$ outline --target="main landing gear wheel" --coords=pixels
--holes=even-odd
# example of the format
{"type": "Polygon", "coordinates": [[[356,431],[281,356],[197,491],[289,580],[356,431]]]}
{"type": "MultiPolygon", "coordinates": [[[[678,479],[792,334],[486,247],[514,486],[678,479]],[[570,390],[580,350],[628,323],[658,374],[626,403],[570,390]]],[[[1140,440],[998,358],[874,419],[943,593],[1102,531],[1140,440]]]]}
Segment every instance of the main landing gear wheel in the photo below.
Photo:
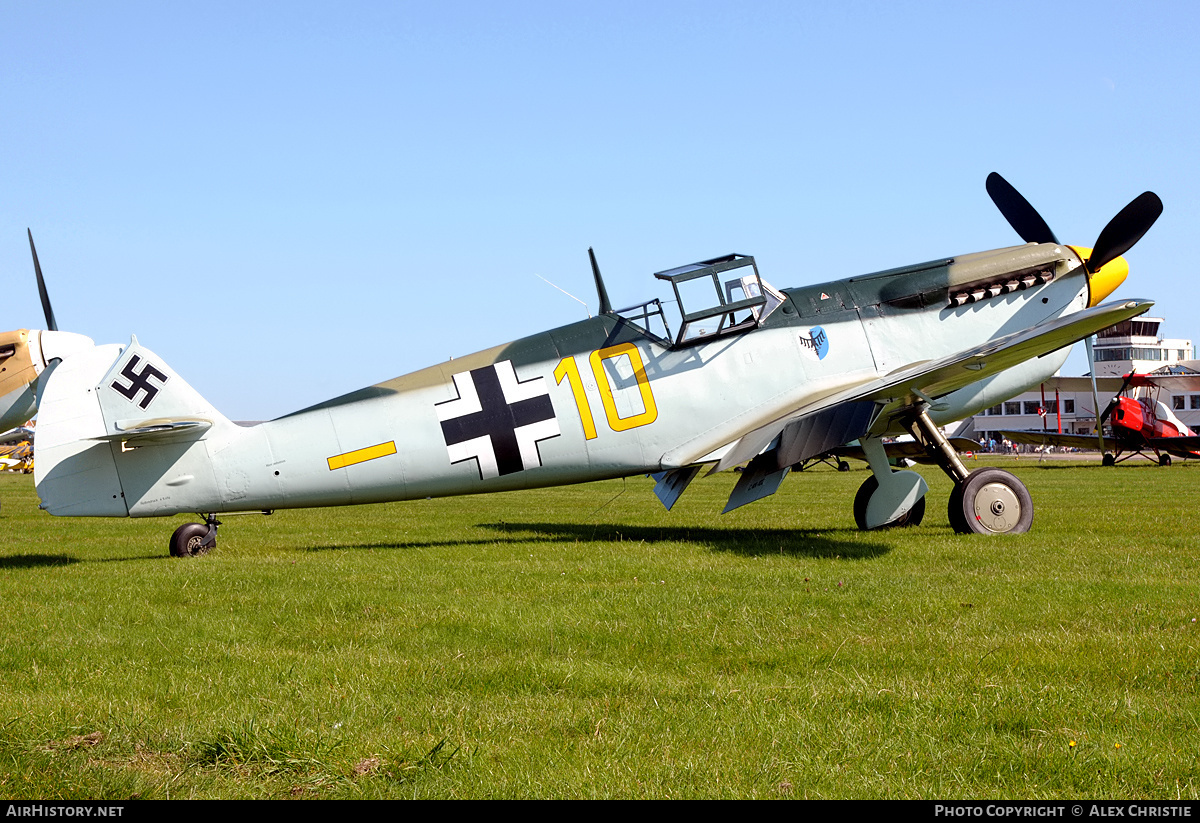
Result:
{"type": "Polygon", "coordinates": [[[837,464],[837,471],[842,472],[849,472],[851,468],[847,461],[839,460],[837,464]]]}
{"type": "Polygon", "coordinates": [[[1111,453],[1104,453],[1102,460],[1102,466],[1115,466],[1115,456],[1111,453]]]}
{"type": "Polygon", "coordinates": [[[169,546],[171,555],[175,557],[194,557],[206,554],[216,546],[215,533],[210,542],[208,538],[210,531],[210,525],[196,523],[188,523],[179,527],[171,536],[169,546]]]}
{"type": "Polygon", "coordinates": [[[1170,466],[1172,461],[1170,454],[1163,453],[1159,455],[1159,465],[1164,466],[1170,466]]]}
{"type": "Polygon", "coordinates": [[[956,532],[991,535],[1029,532],[1033,519],[1033,507],[1031,498],[1024,484],[1009,472],[997,469],[985,469],[972,472],[962,484],[957,484],[951,495],[948,510],[950,522],[956,532]]]}
{"type": "MultiPolygon", "coordinates": [[[[856,494],[853,506],[853,511],[856,524],[860,530],[868,530],[866,523],[866,511],[871,497],[879,487],[878,481],[873,474],[865,480],[856,494]]],[[[877,528],[884,529],[917,526],[922,522],[925,511],[925,497],[921,496],[908,512],[900,517],[877,528]]]]}

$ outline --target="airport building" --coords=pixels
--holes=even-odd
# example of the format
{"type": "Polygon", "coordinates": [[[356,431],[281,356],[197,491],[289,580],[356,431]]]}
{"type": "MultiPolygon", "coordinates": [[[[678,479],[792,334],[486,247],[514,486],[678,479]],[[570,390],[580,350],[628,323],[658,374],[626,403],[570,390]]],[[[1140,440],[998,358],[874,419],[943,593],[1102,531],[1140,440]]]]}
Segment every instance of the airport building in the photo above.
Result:
{"type": "MultiPolygon", "coordinates": [[[[986,446],[989,440],[1002,441],[1001,430],[1040,430],[1069,433],[1093,433],[1096,421],[1096,411],[1091,389],[1080,391],[1033,390],[987,409],[971,418],[971,426],[964,428],[964,436],[972,437],[986,446]]],[[[1096,375],[1119,377],[1129,373],[1200,373],[1200,360],[1195,360],[1192,341],[1159,337],[1163,318],[1143,317],[1128,320],[1099,333],[1094,347],[1096,375]]],[[[1159,398],[1183,423],[1200,432],[1200,392],[1170,393],[1164,390],[1159,398]]],[[[1101,413],[1112,398],[1112,392],[1100,391],[1099,398],[1101,413]]]]}

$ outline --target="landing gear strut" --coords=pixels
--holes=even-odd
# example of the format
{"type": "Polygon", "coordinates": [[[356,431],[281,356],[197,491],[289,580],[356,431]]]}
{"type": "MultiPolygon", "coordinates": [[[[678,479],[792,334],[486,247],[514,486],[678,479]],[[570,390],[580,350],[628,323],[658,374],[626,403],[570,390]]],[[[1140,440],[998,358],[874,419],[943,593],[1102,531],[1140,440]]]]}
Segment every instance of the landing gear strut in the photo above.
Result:
{"type": "Polygon", "coordinates": [[[175,557],[193,557],[203,555],[207,553],[216,546],[217,527],[221,524],[213,514],[208,514],[204,524],[196,523],[187,523],[176,529],[169,541],[170,554],[175,557]]]}
{"type": "Polygon", "coordinates": [[[1015,534],[1029,531],[1033,518],[1033,504],[1028,491],[1022,482],[1011,473],[1000,469],[984,469],[973,472],[968,470],[944,435],[933,423],[926,411],[903,422],[913,437],[924,446],[926,452],[951,479],[955,484],[948,503],[948,519],[955,531],[962,534],[1015,534]]]}

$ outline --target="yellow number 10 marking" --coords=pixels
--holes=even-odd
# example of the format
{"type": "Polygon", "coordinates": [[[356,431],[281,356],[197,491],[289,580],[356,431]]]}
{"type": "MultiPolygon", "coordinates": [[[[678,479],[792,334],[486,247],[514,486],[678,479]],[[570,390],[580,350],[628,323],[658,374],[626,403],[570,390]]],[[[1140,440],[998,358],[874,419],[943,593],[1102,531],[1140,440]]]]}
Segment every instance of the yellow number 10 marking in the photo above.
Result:
{"type": "MultiPolygon", "coordinates": [[[[620,432],[652,423],[657,417],[657,409],[649,382],[645,374],[643,362],[637,349],[633,344],[626,343],[591,352],[589,360],[601,397],[609,427],[614,431],[620,432]],[[619,416],[610,382],[602,361],[622,356],[629,358],[644,407],[643,411],[625,418],[619,416]]],[[[560,384],[565,377],[569,382],[580,416],[586,439],[590,440],[598,437],[593,416],[574,357],[567,357],[562,359],[554,371],[556,382],[560,384]]]]}
{"type": "Polygon", "coordinates": [[[589,440],[597,438],[597,434],[589,402],[584,391],[580,374],[574,358],[569,356],[562,359],[554,371],[557,384],[561,384],[563,378],[567,377],[579,412],[585,435],[585,439],[589,440]]]}

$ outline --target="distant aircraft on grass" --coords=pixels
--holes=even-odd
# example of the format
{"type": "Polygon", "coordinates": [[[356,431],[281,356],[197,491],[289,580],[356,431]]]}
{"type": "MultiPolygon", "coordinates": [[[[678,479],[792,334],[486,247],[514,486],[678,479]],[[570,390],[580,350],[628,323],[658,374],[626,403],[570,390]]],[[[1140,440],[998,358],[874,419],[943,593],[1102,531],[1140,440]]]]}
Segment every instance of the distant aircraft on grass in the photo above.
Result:
{"type": "Polygon", "coordinates": [[[31,472],[33,467],[33,444],[34,430],[26,426],[21,426],[0,434],[0,469],[11,471],[31,472]]]}
{"type": "MultiPolygon", "coordinates": [[[[1117,393],[1098,419],[1098,427],[1110,426],[1111,434],[1100,437],[1095,434],[1077,434],[1029,430],[1003,431],[1004,436],[1016,443],[1088,449],[1103,448],[1102,465],[1111,466],[1137,456],[1156,461],[1161,465],[1171,465],[1172,456],[1187,459],[1200,459],[1200,437],[1181,421],[1158,397],[1161,389],[1180,391],[1200,391],[1200,374],[1144,374],[1130,373],[1121,378],[1106,378],[1106,383],[1119,382],[1117,393]]],[[[1067,378],[1079,381],[1087,378],[1067,378]]]]}
{"type": "Polygon", "coordinates": [[[31,232],[28,232],[38,286],[47,326],[46,330],[22,329],[0,333],[0,431],[5,431],[21,425],[33,417],[37,410],[38,381],[51,370],[57,362],[74,353],[92,348],[94,344],[92,340],[82,335],[58,330],[42,274],[31,232]]]}

